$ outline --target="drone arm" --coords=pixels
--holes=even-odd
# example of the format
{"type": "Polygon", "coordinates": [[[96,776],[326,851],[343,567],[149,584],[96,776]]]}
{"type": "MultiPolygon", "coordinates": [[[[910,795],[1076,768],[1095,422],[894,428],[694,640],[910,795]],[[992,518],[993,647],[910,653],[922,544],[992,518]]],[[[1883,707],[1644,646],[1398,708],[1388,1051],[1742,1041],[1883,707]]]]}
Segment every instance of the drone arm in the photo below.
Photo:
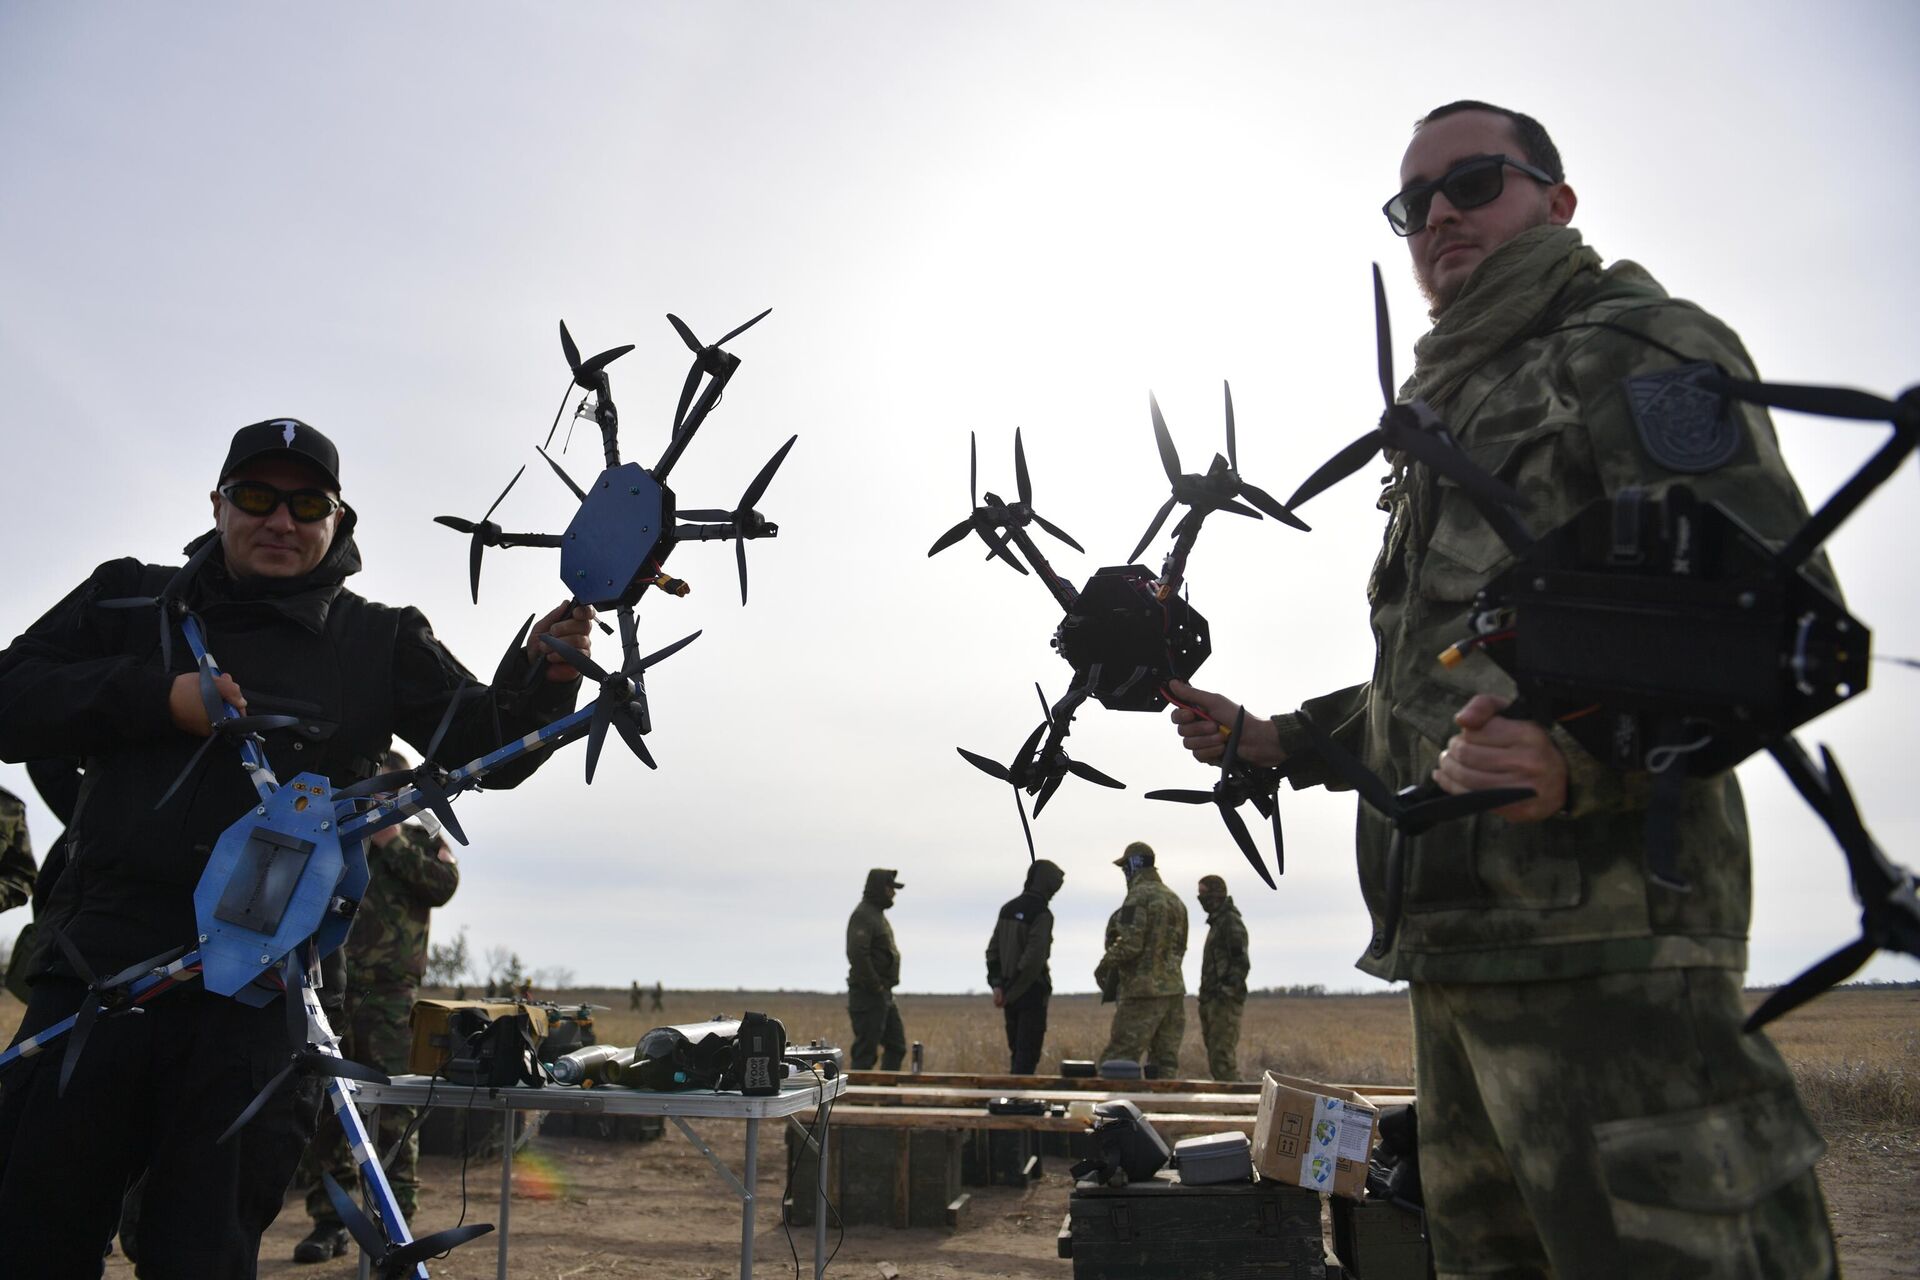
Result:
{"type": "Polygon", "coordinates": [[[1062,609],[1071,612],[1078,598],[1078,592],[1055,572],[1025,528],[1011,525],[1005,531],[1005,535],[1017,546],[1044,585],[1062,609]]]}
{"type": "Polygon", "coordinates": [[[749,540],[779,536],[779,528],[777,524],[762,521],[759,525],[738,529],[732,524],[679,524],[674,527],[673,536],[678,541],[702,541],[744,538],[749,540]]]}
{"type": "Polygon", "coordinates": [[[664,485],[674,466],[707,416],[718,403],[727,384],[740,364],[740,359],[727,352],[714,350],[709,363],[705,351],[695,357],[694,370],[709,373],[709,378],[692,407],[681,421],[676,423],[671,441],[651,471],[655,480],[664,485]]]}

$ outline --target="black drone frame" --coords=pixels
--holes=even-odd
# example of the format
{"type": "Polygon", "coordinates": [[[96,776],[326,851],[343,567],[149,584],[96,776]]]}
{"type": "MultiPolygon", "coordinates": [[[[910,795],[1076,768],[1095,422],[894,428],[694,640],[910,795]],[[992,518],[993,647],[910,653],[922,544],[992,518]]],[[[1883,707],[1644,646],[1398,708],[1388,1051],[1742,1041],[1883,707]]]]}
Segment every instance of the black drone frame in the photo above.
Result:
{"type": "MultiPolygon", "coordinates": [[[[1066,757],[1061,744],[1078,709],[1089,697],[1114,710],[1155,711],[1168,704],[1168,682],[1189,679],[1211,652],[1206,620],[1189,604],[1184,590],[1187,561],[1207,517],[1218,510],[1258,520],[1264,515],[1304,531],[1307,526],[1264,490],[1244,480],[1238,471],[1235,417],[1230,386],[1224,386],[1226,453],[1215,455],[1206,473],[1185,473],[1156,398],[1150,395],[1150,412],[1158,453],[1172,490],[1128,559],[1137,559],[1179,505],[1189,508],[1174,525],[1174,540],[1158,574],[1136,563],[1103,568],[1077,590],[1051,567],[1027,529],[1034,524],[1077,550],[1084,550],[1069,534],[1035,512],[1022,435],[1016,428],[1014,458],[1018,500],[1010,504],[992,492],[979,496],[977,441],[970,441],[970,513],[934,541],[929,557],[975,534],[986,545],[988,557],[1037,577],[1064,612],[1051,644],[1075,671],[1069,694],[1046,712],[1010,763],[1004,765],[962,748],[959,754],[984,772],[1013,786],[1031,859],[1036,854],[1020,793],[1034,796],[1036,817],[1068,773],[1117,789],[1123,784],[1066,757]]],[[[1276,864],[1281,857],[1275,771],[1238,770],[1208,800],[1229,794],[1239,798],[1220,806],[1229,831],[1265,883],[1276,884],[1235,809],[1249,800],[1275,824],[1276,864]]]]}
{"type": "MultiPolygon", "coordinates": [[[[1360,469],[1382,447],[1457,482],[1515,556],[1515,563],[1481,589],[1472,611],[1472,633],[1440,658],[1449,664],[1480,648],[1513,678],[1520,697],[1504,714],[1560,726],[1594,755],[1622,770],[1645,770],[1651,783],[1646,850],[1648,877],[1670,891],[1687,891],[1677,866],[1677,824],[1683,781],[1727,770],[1758,750],[1768,750],[1843,847],[1862,914],[1862,936],[1777,991],[1747,1022],[1753,1030],[1850,976],[1882,947],[1920,956],[1920,907],[1914,874],[1890,861],[1870,839],[1830,753],[1816,766],[1793,736],[1793,729],[1866,688],[1871,636],[1827,587],[1803,571],[1820,546],[1920,445],[1920,386],[1891,400],[1853,389],[1768,383],[1735,377],[1620,324],[1595,322],[1660,349],[1680,363],[1668,376],[1689,396],[1712,398],[1723,415],[1734,401],[1828,417],[1891,424],[1893,436],[1776,551],[1731,513],[1676,483],[1658,496],[1630,488],[1589,506],[1560,528],[1535,539],[1514,512],[1520,496],[1469,458],[1425,403],[1395,404],[1384,290],[1374,267],[1381,388],[1389,403],[1379,427],[1326,462],[1288,501],[1294,507],[1360,469]]],[[[1518,793],[1484,792],[1445,798],[1429,785],[1395,794],[1307,718],[1307,727],[1328,766],[1396,824],[1376,953],[1385,951],[1397,923],[1408,840],[1435,822],[1513,803],[1518,793]]]]}

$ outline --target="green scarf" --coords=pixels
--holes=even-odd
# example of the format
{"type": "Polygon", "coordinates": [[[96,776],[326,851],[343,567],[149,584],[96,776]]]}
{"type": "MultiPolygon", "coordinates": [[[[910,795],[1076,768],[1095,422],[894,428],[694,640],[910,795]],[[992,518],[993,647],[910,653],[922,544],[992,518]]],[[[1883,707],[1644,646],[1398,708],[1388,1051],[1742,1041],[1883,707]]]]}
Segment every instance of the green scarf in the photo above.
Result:
{"type": "Polygon", "coordinates": [[[1451,304],[1438,317],[1432,329],[1415,343],[1416,367],[1399,392],[1402,400],[1422,399],[1438,407],[1486,360],[1535,327],[1553,301],[1577,274],[1600,271],[1601,258],[1572,227],[1548,225],[1530,228],[1498,247],[1481,262],[1451,304]]]}

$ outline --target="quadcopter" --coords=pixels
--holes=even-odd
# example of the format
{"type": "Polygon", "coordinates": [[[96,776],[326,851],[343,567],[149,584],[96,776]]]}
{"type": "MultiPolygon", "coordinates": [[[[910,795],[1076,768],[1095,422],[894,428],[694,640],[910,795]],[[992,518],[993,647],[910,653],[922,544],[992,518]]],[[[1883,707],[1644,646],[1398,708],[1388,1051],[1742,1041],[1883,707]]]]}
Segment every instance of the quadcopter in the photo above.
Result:
{"type": "MultiPolygon", "coordinates": [[[[329,1179],[327,1194],[380,1277],[427,1277],[424,1261],[493,1229],[480,1223],[413,1238],[354,1105],[355,1081],[386,1083],[385,1075],[344,1059],[316,993],[319,960],[342,944],[369,881],[364,840],[422,810],[434,812],[450,835],[466,844],[450,801],[502,767],[585,736],[588,782],[610,726],[648,767],[656,767],[641,737],[650,731],[644,672],[692,641],[699,631],[642,658],[633,606],[648,586],[685,590],[661,568],[675,543],[735,538],[743,604],[746,596],[745,540],[776,535],[778,528],[754,509],[793,444],[791,437],[750,483],[736,508],[678,513],[693,524],[676,524],[675,497],[664,481],[741,362],[721,347],[767,314],[763,312],[710,346],[701,344],[678,317],[668,317],[695,357],[681,392],[667,449],[652,471],[618,460],[617,417],[605,366],[632,347],[613,348],[583,362],[563,321],[560,340],[572,374],[561,412],[577,386],[585,391],[577,416],[591,416],[601,430],[606,467],[587,489],[579,488],[541,447],[540,453],[580,499],[581,509],[563,535],[506,534],[491,519],[506,491],[479,522],[440,519],[472,537],[469,565],[475,601],[481,555],[486,546],[559,546],[562,574],[574,602],[618,612],[623,660],[611,673],[563,641],[542,635],[538,642],[601,686],[592,703],[452,770],[434,759],[461,703],[483,690],[464,683],[454,691],[419,765],[337,787],[327,777],[305,772],[281,783],[267,760],[264,733],[294,724],[292,716],[242,715],[220,698],[202,621],[186,603],[192,582],[219,542],[210,536],[156,596],[100,602],[103,607],[157,609],[162,659],[170,664],[176,626],[195,659],[199,693],[213,731],[160,801],[161,805],[201,766],[214,740],[234,747],[259,802],[217,838],[194,894],[197,940],[107,976],[97,976],[62,933],[49,930],[88,990],[77,1013],[0,1053],[0,1066],[39,1054],[66,1037],[59,1086],[63,1093],[93,1026],[196,978],[208,990],[257,1008],[285,999],[290,1058],[220,1138],[230,1140],[295,1073],[325,1075],[330,1106],[349,1139],[373,1212],[371,1218],[329,1179]]],[[[514,654],[525,643],[530,617],[508,648],[514,654]]]]}
{"type": "MultiPolygon", "coordinates": [[[[1164,526],[1177,505],[1187,509],[1173,526],[1173,541],[1158,573],[1136,563],[1100,568],[1078,590],[1053,569],[1028,531],[1032,524],[1079,551],[1080,543],[1034,510],[1031,481],[1020,431],[1015,432],[1014,455],[1017,500],[1010,503],[991,491],[980,496],[976,439],[970,443],[969,514],[942,534],[929,549],[930,557],[974,535],[985,545],[988,557],[1037,578],[1064,612],[1050,643],[1075,672],[1067,695],[1051,706],[1041,694],[1044,717],[1007,765],[960,748],[961,757],[993,778],[1012,784],[1031,859],[1036,853],[1020,794],[1034,796],[1036,817],[1068,773],[1113,789],[1123,785],[1064,754],[1062,743],[1080,706],[1090,698],[1111,710],[1154,712],[1168,704],[1167,684],[1189,679],[1212,652],[1206,619],[1190,605],[1184,590],[1187,561],[1207,517],[1219,511],[1259,520],[1264,515],[1303,531],[1309,527],[1263,489],[1243,479],[1238,470],[1235,420],[1230,385],[1224,386],[1226,446],[1203,473],[1185,473],[1156,397],[1149,396],[1150,414],[1159,455],[1172,490],[1128,559],[1136,561],[1164,526]]],[[[1275,883],[1230,804],[1221,811],[1243,852],[1269,886],[1275,883]]],[[[1249,774],[1235,782],[1240,803],[1255,799],[1262,814],[1278,818],[1269,787],[1257,801],[1252,781],[1277,783],[1277,775],[1249,774]]]]}
{"type": "MultiPolygon", "coordinates": [[[[1914,874],[1889,860],[1868,834],[1836,762],[1826,750],[1816,765],[1792,731],[1867,688],[1871,635],[1828,587],[1802,571],[1820,546],[1920,446],[1920,386],[1892,400],[1851,389],[1765,383],[1731,376],[1620,324],[1595,322],[1657,346],[1683,363],[1629,384],[1629,395],[1724,415],[1733,401],[1894,427],[1892,437],[1777,551],[1724,507],[1677,483],[1658,493],[1629,487],[1589,505],[1560,527],[1535,539],[1514,512],[1521,496],[1470,460],[1429,405],[1395,404],[1384,289],[1374,267],[1381,386],[1388,403],[1379,428],[1330,458],[1288,500],[1295,507],[1351,475],[1384,447],[1455,481],[1513,553],[1515,561],[1480,590],[1470,609],[1470,633],[1439,657],[1450,666],[1480,649],[1514,680],[1519,697],[1502,714],[1560,726],[1595,757],[1621,770],[1646,772],[1651,784],[1646,828],[1647,876],[1670,891],[1688,890],[1677,866],[1678,823],[1684,779],[1725,771],[1761,749],[1769,752],[1841,844],[1862,912],[1862,936],[1777,990],[1747,1021],[1751,1031],[1844,980],[1882,947],[1920,956],[1920,905],[1914,874]]],[[[1434,823],[1510,804],[1528,794],[1511,790],[1445,796],[1430,784],[1396,793],[1308,718],[1302,718],[1326,765],[1394,824],[1382,921],[1373,950],[1383,954],[1397,924],[1409,841],[1434,823]]]]}

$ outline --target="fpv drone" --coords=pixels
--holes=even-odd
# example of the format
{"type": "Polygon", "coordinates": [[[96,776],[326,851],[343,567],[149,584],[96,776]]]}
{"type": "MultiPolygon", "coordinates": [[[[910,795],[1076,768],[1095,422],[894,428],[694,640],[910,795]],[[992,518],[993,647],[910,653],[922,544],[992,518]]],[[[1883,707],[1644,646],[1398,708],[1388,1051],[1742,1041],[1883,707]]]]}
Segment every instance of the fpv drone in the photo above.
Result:
{"type": "MultiPolygon", "coordinates": [[[[618,461],[617,416],[605,369],[627,346],[582,361],[563,322],[560,334],[572,377],[561,413],[576,386],[586,390],[579,411],[600,426],[606,467],[586,491],[540,450],[581,501],[581,510],[564,535],[508,534],[490,521],[499,498],[481,521],[440,520],[472,536],[470,574],[476,601],[480,555],[486,546],[560,546],[561,570],[574,602],[617,610],[624,658],[617,671],[607,671],[565,642],[543,635],[539,642],[601,685],[592,704],[449,771],[434,760],[460,703],[482,690],[466,685],[454,691],[419,766],[337,787],[327,778],[306,772],[282,784],[267,762],[263,733],[295,723],[290,716],[243,716],[220,699],[202,622],[186,604],[190,584],[218,541],[208,538],[156,597],[101,602],[108,608],[153,607],[159,612],[162,660],[170,662],[176,625],[195,658],[201,697],[215,738],[235,747],[260,803],[218,837],[195,892],[197,941],[101,979],[63,935],[53,934],[88,991],[77,1013],[0,1054],[0,1066],[38,1054],[67,1035],[59,1085],[63,1091],[96,1020],[125,1011],[197,977],[207,989],[257,1008],[284,997],[290,1045],[289,1061],[221,1136],[231,1139],[297,1071],[327,1075],[329,1102],[348,1138],[372,1208],[372,1218],[329,1180],[328,1196],[381,1277],[427,1277],[425,1260],[493,1229],[480,1223],[413,1239],[353,1103],[354,1081],[387,1082],[384,1075],[344,1059],[315,991],[319,960],[342,944],[368,882],[365,837],[423,810],[434,812],[453,839],[466,843],[450,801],[504,765],[585,736],[588,782],[610,725],[646,765],[655,765],[641,737],[650,730],[643,673],[697,637],[699,631],[641,658],[633,605],[648,586],[685,590],[660,567],[677,541],[736,538],[743,604],[746,593],[744,540],[778,533],[754,508],[791,447],[791,437],[764,467],[733,510],[678,513],[700,523],[675,525],[675,498],[663,481],[741,362],[720,347],[764,316],[766,312],[705,347],[678,318],[668,318],[696,356],[676,408],[670,445],[652,471],[618,461]]],[[[162,805],[207,756],[203,746],[161,800],[162,805]]],[[[516,653],[525,642],[529,618],[508,650],[516,653]]]]}
{"type": "MultiPolygon", "coordinates": [[[[1016,429],[1014,456],[1018,501],[1009,503],[990,491],[980,500],[976,443],[970,446],[970,513],[933,543],[929,557],[975,534],[995,557],[1024,575],[1031,569],[1064,612],[1051,645],[1073,667],[1073,681],[1060,702],[1049,706],[1042,693],[1043,718],[1007,765],[960,748],[966,761],[1013,788],[1031,859],[1036,854],[1021,795],[1034,796],[1036,817],[1069,773],[1114,789],[1123,785],[1066,755],[1062,745],[1077,710],[1090,697],[1111,710],[1154,712],[1168,703],[1168,682],[1189,679],[1211,653],[1207,622],[1183,594],[1187,561],[1206,518],[1219,510],[1258,520],[1263,514],[1300,530],[1308,529],[1288,508],[1239,475],[1233,402],[1229,385],[1225,389],[1226,453],[1215,455],[1206,473],[1184,473],[1157,399],[1150,395],[1150,413],[1159,454],[1172,491],[1129,558],[1138,559],[1178,505],[1188,508],[1173,527],[1174,540],[1158,574],[1137,563],[1101,568],[1077,591],[1051,567],[1027,530],[1034,524],[1079,551],[1081,544],[1035,511],[1021,433],[1016,429]]],[[[1278,771],[1228,772],[1210,801],[1230,794],[1237,799],[1221,801],[1221,812],[1243,853],[1269,887],[1275,882],[1234,808],[1249,799],[1279,824],[1273,797],[1278,771]]],[[[1183,800],[1188,794],[1155,792],[1149,798],[1183,800]]]]}
{"type": "MultiPolygon", "coordinates": [[[[1648,774],[1647,873],[1658,885],[1685,892],[1675,855],[1682,782],[1729,769],[1760,749],[1768,751],[1841,844],[1862,912],[1862,936],[1777,990],[1747,1021],[1755,1029],[1844,980],[1882,947],[1920,956],[1920,906],[1914,874],[1888,859],[1867,833],[1836,762],[1824,749],[1817,765],[1792,735],[1801,724],[1866,690],[1871,634],[1805,566],[1825,540],[1920,444],[1920,386],[1892,401],[1857,390],[1767,383],[1738,378],[1619,324],[1596,322],[1659,348],[1681,362],[1677,368],[1629,383],[1630,396],[1725,415],[1735,401],[1829,417],[1891,423],[1893,437],[1777,551],[1723,507],[1676,483],[1657,495],[1631,487],[1594,503],[1537,540],[1514,512],[1520,495],[1472,462],[1425,403],[1395,404],[1384,290],[1374,267],[1381,387],[1389,403],[1379,428],[1330,458],[1288,501],[1295,507],[1355,472],[1384,447],[1456,481],[1512,552],[1516,560],[1477,594],[1468,635],[1439,658],[1450,666],[1479,648],[1514,679],[1519,697],[1504,713],[1562,726],[1590,753],[1618,769],[1648,774]]],[[[1395,824],[1377,954],[1390,944],[1398,917],[1408,840],[1435,823],[1512,803],[1529,793],[1501,790],[1446,797],[1430,784],[1396,793],[1310,721],[1306,725],[1328,767],[1395,824]]]]}

